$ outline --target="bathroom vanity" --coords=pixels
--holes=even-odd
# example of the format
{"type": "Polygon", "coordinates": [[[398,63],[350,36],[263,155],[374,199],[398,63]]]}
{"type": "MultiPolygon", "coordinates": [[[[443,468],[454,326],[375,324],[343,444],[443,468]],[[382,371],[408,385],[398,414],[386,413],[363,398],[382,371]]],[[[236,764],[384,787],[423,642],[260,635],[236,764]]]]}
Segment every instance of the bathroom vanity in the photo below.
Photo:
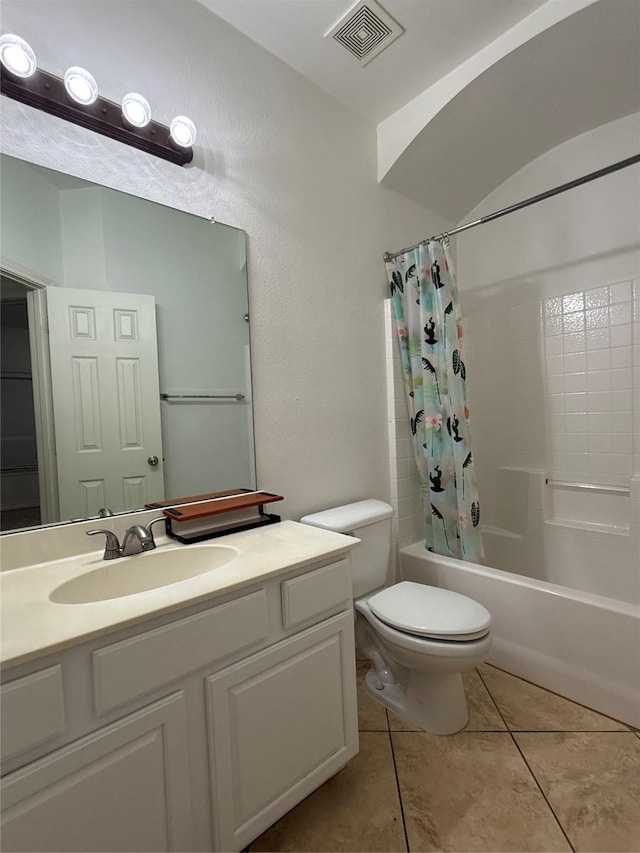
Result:
{"type": "MultiPolygon", "coordinates": [[[[341,769],[358,750],[352,599],[349,552],[359,540],[289,522],[217,538],[216,545],[236,552],[234,557],[211,571],[139,593],[100,598],[117,590],[105,574],[104,589],[74,585],[75,579],[108,565],[98,552],[82,554],[85,525],[73,525],[60,535],[76,539],[76,552],[68,556],[64,544],[50,539],[56,560],[21,566],[21,542],[6,538],[9,569],[0,574],[3,613],[2,756],[2,843],[5,850],[82,851],[240,850],[309,793],[341,769]],[[83,603],[59,603],[64,586],[83,603]]],[[[155,552],[113,561],[114,566],[127,560],[132,573],[161,555],[166,565],[189,560],[193,549],[216,546],[183,545],[162,539],[155,552]]],[[[46,529],[30,536],[54,535],[46,529]]]]}

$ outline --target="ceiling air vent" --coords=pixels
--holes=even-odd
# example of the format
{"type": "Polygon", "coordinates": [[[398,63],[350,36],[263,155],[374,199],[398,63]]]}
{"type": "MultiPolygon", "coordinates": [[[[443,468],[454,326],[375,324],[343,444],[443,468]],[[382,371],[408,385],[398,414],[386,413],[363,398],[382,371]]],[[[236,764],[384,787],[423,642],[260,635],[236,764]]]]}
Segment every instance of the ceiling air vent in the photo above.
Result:
{"type": "Polygon", "coordinates": [[[405,31],[375,0],[363,0],[354,6],[325,34],[325,38],[331,37],[346,48],[349,52],[359,60],[362,66],[367,64],[405,31]]]}

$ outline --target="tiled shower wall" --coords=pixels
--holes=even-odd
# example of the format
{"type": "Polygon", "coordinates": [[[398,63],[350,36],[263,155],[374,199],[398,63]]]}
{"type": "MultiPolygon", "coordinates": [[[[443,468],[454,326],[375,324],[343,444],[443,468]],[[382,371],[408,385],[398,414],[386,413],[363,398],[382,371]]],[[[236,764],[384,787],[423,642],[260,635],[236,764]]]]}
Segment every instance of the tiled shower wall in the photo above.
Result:
{"type": "MultiPolygon", "coordinates": [[[[626,281],[553,296],[540,295],[520,282],[484,294],[462,295],[466,357],[473,446],[479,487],[487,562],[494,567],[628,601],[640,598],[640,485],[638,457],[640,355],[638,326],[639,282],[626,281]],[[618,492],[587,490],[567,485],[553,485],[557,483],[590,483],[617,488],[618,492]]],[[[396,513],[394,536],[400,546],[423,538],[419,489],[413,461],[402,375],[389,302],[386,303],[386,318],[391,476],[391,493],[396,513]]]]}
{"type": "Polygon", "coordinates": [[[634,413],[633,356],[634,286],[636,305],[638,285],[627,281],[572,293],[563,297],[544,299],[540,304],[544,330],[545,374],[547,397],[551,470],[560,479],[583,477],[590,481],[626,485],[633,472],[634,413]]]}
{"type": "Polygon", "coordinates": [[[472,429],[476,461],[483,484],[484,500],[494,506],[500,486],[497,473],[503,466],[548,470],[552,479],[628,487],[630,478],[638,471],[638,378],[637,320],[639,283],[626,281],[549,297],[539,296],[519,284],[478,298],[478,294],[462,295],[472,429]]]}
{"type": "Polygon", "coordinates": [[[486,556],[492,566],[630,602],[640,600],[640,488],[638,447],[640,424],[640,359],[638,313],[640,286],[638,281],[609,282],[597,287],[564,287],[561,275],[540,285],[519,282],[482,292],[462,294],[472,434],[481,500],[486,556]],[[604,488],[583,488],[587,484],[604,488]]]}
{"type": "MultiPolygon", "coordinates": [[[[472,437],[487,561],[499,568],[628,601],[640,600],[640,167],[633,166],[558,195],[454,239],[455,261],[461,294],[472,437]],[[576,483],[608,486],[604,489],[579,488],[576,483]]],[[[530,162],[482,200],[462,221],[473,220],[637,153],[640,115],[635,113],[571,139],[530,162]]],[[[406,482],[407,429],[398,408],[403,398],[393,340],[389,341],[390,429],[393,493],[397,495],[397,539],[403,544],[423,538],[417,489],[406,482]]]]}

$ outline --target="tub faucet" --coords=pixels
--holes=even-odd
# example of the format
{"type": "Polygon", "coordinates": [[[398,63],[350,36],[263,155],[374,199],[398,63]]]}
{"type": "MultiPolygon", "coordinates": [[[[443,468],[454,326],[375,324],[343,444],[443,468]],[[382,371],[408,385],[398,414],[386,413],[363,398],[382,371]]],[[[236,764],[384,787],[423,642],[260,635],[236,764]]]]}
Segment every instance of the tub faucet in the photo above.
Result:
{"type": "Polygon", "coordinates": [[[127,529],[124,536],[122,545],[120,545],[117,535],[111,531],[104,529],[88,530],[85,535],[105,534],[106,538],[103,560],[109,560],[153,550],[157,547],[152,532],[152,525],[159,521],[165,521],[164,516],[151,520],[146,526],[134,525],[127,529]]]}

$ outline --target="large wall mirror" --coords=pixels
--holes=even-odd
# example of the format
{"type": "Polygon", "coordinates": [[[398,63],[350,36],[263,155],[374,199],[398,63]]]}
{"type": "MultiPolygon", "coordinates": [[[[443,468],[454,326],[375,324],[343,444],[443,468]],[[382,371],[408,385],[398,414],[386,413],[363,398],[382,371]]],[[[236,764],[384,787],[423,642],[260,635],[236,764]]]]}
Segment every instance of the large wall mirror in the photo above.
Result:
{"type": "Polygon", "coordinates": [[[1,531],[96,516],[104,509],[117,513],[141,508],[150,502],[227,490],[256,488],[255,480],[245,232],[3,155],[1,157],[1,295],[1,531]]]}

